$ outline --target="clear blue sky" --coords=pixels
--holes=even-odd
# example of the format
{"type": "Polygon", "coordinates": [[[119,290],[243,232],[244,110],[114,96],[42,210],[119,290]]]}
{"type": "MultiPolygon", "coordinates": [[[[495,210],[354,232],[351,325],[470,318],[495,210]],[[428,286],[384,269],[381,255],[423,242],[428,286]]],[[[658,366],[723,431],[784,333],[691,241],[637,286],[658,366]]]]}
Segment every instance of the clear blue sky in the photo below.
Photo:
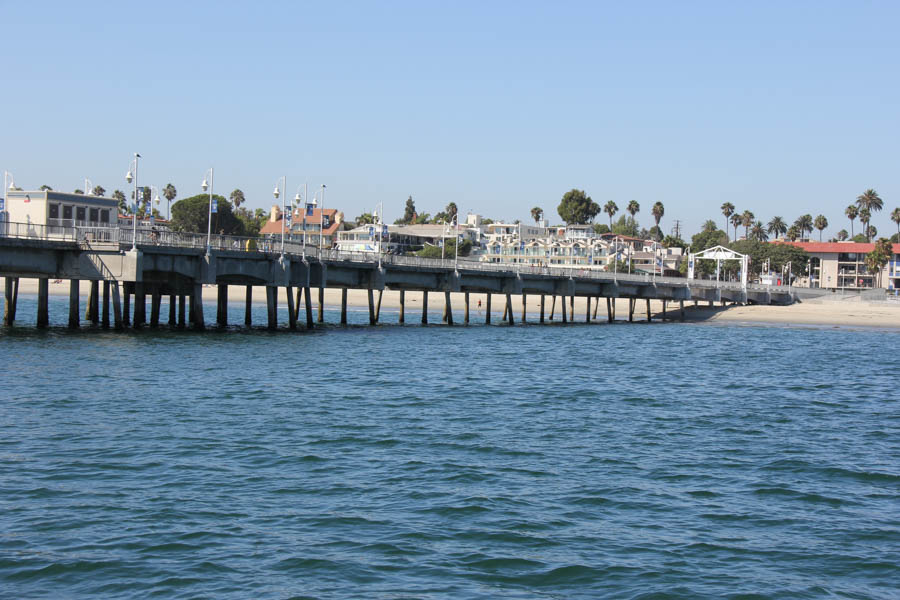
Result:
{"type": "Polygon", "coordinates": [[[650,226],[650,205],[664,202],[666,231],[677,217],[692,234],[707,217],[722,222],[719,206],[726,200],[766,221],[777,214],[792,222],[800,213],[825,214],[831,223],[826,236],[848,226],[842,210],[867,188],[875,187],[887,204],[873,222],[883,234],[896,230],[887,213],[900,204],[900,77],[900,2],[457,2],[194,3],[182,2],[0,2],[2,65],[0,169],[9,169],[23,188],[77,189],[85,176],[109,190],[127,188],[123,178],[133,151],[142,153],[141,184],[175,184],[181,198],[198,192],[206,168],[215,165],[217,194],[243,188],[250,206],[269,208],[276,179],[286,174],[291,196],[299,183],[328,184],[327,206],[341,207],[350,219],[383,201],[389,221],[401,216],[406,197],[412,194],[420,212],[434,213],[453,200],[460,208],[496,218],[528,220],[530,207],[541,206],[554,221],[560,196],[571,187],[584,188],[598,203],[640,201],[640,224],[650,226]]]}

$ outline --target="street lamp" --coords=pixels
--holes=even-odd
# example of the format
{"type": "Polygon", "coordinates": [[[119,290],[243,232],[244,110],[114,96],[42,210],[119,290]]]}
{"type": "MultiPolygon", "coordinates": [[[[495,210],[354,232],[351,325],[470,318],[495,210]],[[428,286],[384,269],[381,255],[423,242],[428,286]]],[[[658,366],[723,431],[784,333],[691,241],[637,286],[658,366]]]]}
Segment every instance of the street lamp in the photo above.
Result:
{"type": "Polygon", "coordinates": [[[206,250],[206,254],[210,255],[211,239],[211,225],[213,209],[213,197],[214,175],[214,168],[212,166],[205,174],[201,186],[202,192],[209,192],[208,223],[208,230],[206,250]]]}
{"type": "Polygon", "coordinates": [[[324,246],[324,221],[325,199],[325,195],[326,185],[322,183],[321,188],[321,197],[320,220],[320,234],[319,241],[320,251],[324,246]]]}
{"type": "Polygon", "coordinates": [[[85,178],[84,181],[84,195],[92,195],[92,182],[89,178],[85,178]]]}
{"type": "MultiPolygon", "coordinates": [[[[281,236],[281,256],[284,257],[284,245],[285,225],[287,220],[285,214],[285,209],[286,193],[282,199],[282,213],[281,236]]],[[[277,183],[280,181],[283,189],[286,191],[286,176],[282,176],[276,183],[273,193],[274,198],[277,200],[281,194],[277,183]]]]}
{"type": "Polygon", "coordinates": [[[4,173],[4,180],[3,187],[4,201],[0,205],[0,221],[5,220],[5,214],[7,214],[8,209],[6,206],[6,199],[8,192],[14,190],[15,186],[12,174],[5,170],[4,173]],[[7,180],[9,180],[9,184],[7,187],[7,180]]]}
{"type": "Polygon", "coordinates": [[[138,172],[138,159],[141,158],[140,153],[134,153],[134,158],[130,165],[125,178],[128,183],[134,182],[134,196],[132,206],[133,238],[133,242],[132,251],[136,250],[137,211],[138,193],[138,182],[137,178],[138,172]]]}
{"type": "Polygon", "coordinates": [[[303,200],[308,197],[308,184],[303,184],[304,188],[304,195],[301,197],[299,185],[294,200],[294,204],[298,206],[302,206],[302,219],[303,237],[302,258],[305,263],[306,257],[305,258],[306,239],[306,219],[308,207],[308,203],[303,200]]]}
{"type": "MultiPolygon", "coordinates": [[[[158,206],[160,204],[159,187],[152,185],[148,186],[151,190],[151,197],[155,190],[155,202],[158,206]]],[[[152,206],[153,202],[148,201],[148,214],[152,224],[153,219],[154,219],[152,210],[153,210],[152,206]]]]}
{"type": "Polygon", "coordinates": [[[378,267],[381,268],[382,264],[382,249],[383,227],[381,222],[383,213],[383,202],[379,202],[378,206],[382,209],[379,211],[377,207],[374,211],[373,218],[375,229],[376,227],[377,243],[378,267]]]}

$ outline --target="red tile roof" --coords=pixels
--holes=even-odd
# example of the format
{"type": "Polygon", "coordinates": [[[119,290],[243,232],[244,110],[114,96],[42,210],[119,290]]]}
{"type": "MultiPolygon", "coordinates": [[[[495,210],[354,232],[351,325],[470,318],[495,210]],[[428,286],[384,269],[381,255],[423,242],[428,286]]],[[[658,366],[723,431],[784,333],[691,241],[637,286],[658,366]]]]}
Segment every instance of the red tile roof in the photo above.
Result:
{"type": "MultiPolygon", "coordinates": [[[[867,253],[872,251],[875,247],[875,243],[839,242],[793,242],[780,240],[772,243],[782,243],[795,246],[804,250],[810,253],[867,253]]],[[[900,244],[893,244],[893,252],[900,255],[900,244]]]]}
{"type": "MultiPolygon", "coordinates": [[[[321,222],[323,210],[324,216],[328,218],[330,225],[324,229],[324,235],[328,236],[334,234],[339,228],[342,223],[337,223],[335,217],[338,211],[337,209],[319,209],[317,208],[312,210],[312,215],[306,215],[306,222],[318,225],[321,222]]],[[[261,229],[259,234],[281,234],[284,228],[286,234],[287,230],[283,224],[283,220],[280,215],[276,221],[267,220],[261,229]]],[[[303,211],[300,209],[293,210],[292,221],[293,226],[302,226],[303,218],[303,211]]]]}

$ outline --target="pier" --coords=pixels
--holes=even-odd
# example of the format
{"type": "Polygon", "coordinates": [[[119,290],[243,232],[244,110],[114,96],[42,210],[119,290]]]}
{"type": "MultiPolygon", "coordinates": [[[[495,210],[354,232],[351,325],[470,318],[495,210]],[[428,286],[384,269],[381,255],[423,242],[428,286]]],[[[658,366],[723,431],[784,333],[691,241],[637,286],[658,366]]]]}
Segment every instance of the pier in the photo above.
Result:
{"type": "Polygon", "coordinates": [[[685,302],[722,303],[791,304],[795,299],[795,290],[757,285],[589,270],[433,259],[317,250],[294,242],[272,243],[266,240],[215,236],[207,249],[207,235],[139,232],[135,241],[130,230],[115,228],[57,228],[53,231],[7,223],[0,240],[0,276],[4,277],[5,310],[3,324],[10,327],[16,319],[19,278],[38,279],[37,328],[48,326],[49,280],[69,280],[68,326],[76,329],[81,323],[81,288],[87,286],[88,298],[84,313],[85,321],[103,328],[154,327],[164,324],[174,328],[203,330],[207,325],[203,307],[203,285],[216,285],[216,325],[229,325],[229,285],[245,288],[243,324],[251,327],[252,287],[266,288],[266,327],[279,328],[277,313],[278,288],[285,288],[289,329],[312,328],[324,322],[324,289],[341,289],[340,324],[347,324],[347,289],[367,290],[369,324],[379,324],[382,295],[387,289],[400,292],[399,324],[407,321],[406,291],[422,292],[421,323],[427,324],[429,296],[443,305],[443,323],[471,323],[469,294],[487,294],[484,321],[491,324],[491,297],[499,294],[504,304],[502,323],[515,324],[512,297],[522,297],[521,323],[525,321],[528,301],[539,307],[539,324],[555,318],[558,313],[561,322],[597,322],[598,307],[605,304],[605,322],[616,318],[614,298],[628,299],[628,322],[646,309],[646,320],[651,320],[650,300],[663,301],[663,315],[683,319],[685,302]],[[458,320],[450,303],[451,292],[464,294],[463,314],[458,320]],[[586,311],[582,318],[575,315],[575,297],[585,298],[586,311]]]}

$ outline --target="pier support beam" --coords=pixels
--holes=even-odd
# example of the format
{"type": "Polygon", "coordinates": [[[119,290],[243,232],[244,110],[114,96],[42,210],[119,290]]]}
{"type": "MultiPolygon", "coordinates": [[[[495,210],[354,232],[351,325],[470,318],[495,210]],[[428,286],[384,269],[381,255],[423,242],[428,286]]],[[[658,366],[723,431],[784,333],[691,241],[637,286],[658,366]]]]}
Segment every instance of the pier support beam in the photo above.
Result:
{"type": "Polygon", "coordinates": [[[77,279],[70,279],[69,309],[68,326],[73,329],[78,328],[80,324],[79,319],[79,306],[80,294],[79,287],[80,281],[77,279]]]}
{"type": "Polygon", "coordinates": [[[296,329],[297,315],[294,304],[293,288],[290,285],[285,287],[288,312],[288,319],[289,329],[293,330],[296,329]]]}
{"type": "Polygon", "coordinates": [[[227,284],[218,284],[217,289],[217,325],[221,327],[227,326],[228,321],[227,312],[228,292],[228,288],[227,284]]]}
{"type": "Polygon", "coordinates": [[[565,296],[561,296],[561,301],[560,303],[561,305],[562,321],[565,325],[567,322],[566,299],[565,296]]]}
{"type": "Polygon", "coordinates": [[[306,316],[306,325],[307,329],[311,329],[314,327],[313,320],[313,315],[311,299],[311,290],[309,286],[304,286],[304,300],[306,316]]]}
{"type": "Polygon", "coordinates": [[[375,316],[376,324],[380,319],[380,312],[382,300],[382,295],[383,297],[384,290],[379,290],[378,301],[377,299],[376,305],[375,316]]]}
{"type": "Polygon", "coordinates": [[[132,322],[133,328],[140,328],[146,321],[146,296],[143,283],[134,283],[134,312],[132,322]]]}
{"type": "Polygon", "coordinates": [[[586,323],[590,323],[591,321],[591,298],[590,296],[586,296],[586,323]]]}
{"type": "Polygon", "coordinates": [[[446,323],[449,325],[453,325],[453,318],[451,300],[451,294],[449,291],[445,291],[445,305],[444,309],[446,314],[446,323]]]}
{"type": "Polygon", "coordinates": [[[527,301],[527,297],[525,293],[523,293],[522,296],[522,304],[521,323],[526,323],[526,316],[527,312],[526,309],[527,301]]]}
{"type": "Polygon", "coordinates": [[[177,327],[180,329],[184,329],[186,326],[186,321],[185,317],[186,309],[186,297],[183,293],[178,296],[178,320],[177,327]]]}
{"type": "Polygon", "coordinates": [[[168,307],[168,326],[171,328],[175,328],[177,325],[177,294],[169,294],[168,307]]]}
{"type": "Polygon", "coordinates": [[[324,287],[318,287],[318,310],[317,323],[324,323],[324,287]]]}
{"type": "Polygon", "coordinates": [[[159,320],[161,304],[161,293],[157,287],[151,292],[151,316],[150,323],[151,327],[156,328],[159,324],[159,320]]]}
{"type": "Polygon", "coordinates": [[[89,293],[87,305],[86,304],[85,320],[90,322],[93,326],[99,324],[99,284],[99,280],[91,280],[89,283],[89,293]]]}
{"type": "Polygon", "coordinates": [[[470,323],[470,296],[469,292],[464,292],[464,324],[467,325],[470,323]]]}
{"type": "Polygon", "coordinates": [[[120,330],[123,328],[122,313],[120,301],[120,287],[118,281],[113,281],[111,284],[113,311],[113,322],[116,330],[120,330]]]}
{"type": "Polygon", "coordinates": [[[575,296],[573,295],[569,297],[570,305],[570,312],[569,310],[570,317],[570,321],[574,323],[575,321],[575,296]]]}
{"type": "Polygon", "coordinates": [[[347,325],[347,306],[348,292],[347,288],[342,288],[341,293],[341,304],[340,325],[347,325]]]}
{"type": "Polygon", "coordinates": [[[667,300],[662,300],[662,320],[665,321],[667,320],[667,300]]]}
{"type": "Polygon", "coordinates": [[[374,302],[374,293],[372,288],[368,288],[367,291],[368,306],[369,318],[369,325],[376,325],[375,307],[374,302]]]}
{"type": "Polygon", "coordinates": [[[129,287],[133,287],[133,284],[129,285],[127,282],[123,282],[122,289],[123,297],[123,325],[130,328],[131,322],[131,318],[130,316],[131,312],[130,301],[131,295],[129,287]]]}
{"type": "Polygon", "coordinates": [[[46,278],[39,278],[38,283],[38,295],[37,318],[36,324],[38,328],[46,328],[49,324],[49,280],[46,278]]]}
{"type": "Polygon", "coordinates": [[[201,330],[205,330],[205,319],[203,311],[202,298],[202,285],[199,283],[194,283],[193,290],[190,301],[190,306],[193,324],[196,329],[201,330]]]}
{"type": "Polygon", "coordinates": [[[247,285],[245,291],[245,308],[244,323],[246,327],[250,327],[252,324],[252,300],[253,288],[251,285],[247,285]]]}
{"type": "Polygon", "coordinates": [[[607,315],[608,323],[612,323],[613,321],[613,311],[611,305],[611,298],[607,297],[606,300],[607,315]]]}
{"type": "Polygon", "coordinates": [[[629,322],[633,322],[633,316],[635,308],[635,299],[633,298],[629,298],[628,301],[629,302],[628,319],[629,322]]]}
{"type": "Polygon", "coordinates": [[[8,326],[12,326],[15,319],[19,281],[19,277],[5,277],[5,294],[4,325],[8,326]]]}
{"type": "Polygon", "coordinates": [[[650,298],[646,299],[646,307],[647,323],[651,322],[651,315],[650,302],[650,298]]]}
{"type": "Polygon", "coordinates": [[[489,292],[486,296],[486,305],[485,320],[485,324],[488,325],[491,323],[491,300],[492,296],[489,292]]]}
{"type": "Polygon", "coordinates": [[[110,327],[110,281],[104,281],[103,284],[101,318],[101,324],[102,328],[107,329],[110,327]]]}
{"type": "Polygon", "coordinates": [[[268,285],[264,288],[266,289],[267,305],[267,326],[269,330],[275,330],[277,327],[277,287],[268,285]]]}
{"type": "Polygon", "coordinates": [[[679,311],[680,313],[679,317],[680,321],[684,321],[685,317],[684,308],[684,301],[680,299],[679,304],[679,311]]]}
{"type": "Polygon", "coordinates": [[[405,290],[400,290],[399,294],[400,298],[399,297],[400,304],[399,317],[398,322],[402,325],[405,321],[405,290]]]}
{"type": "Polygon", "coordinates": [[[551,310],[550,313],[549,320],[552,321],[554,320],[555,311],[556,303],[556,295],[553,295],[552,298],[551,310]]]}
{"type": "Polygon", "coordinates": [[[300,310],[302,299],[302,287],[298,286],[296,289],[296,295],[294,305],[294,317],[296,323],[299,320],[300,316],[300,310]]]}
{"type": "Polygon", "coordinates": [[[597,296],[595,299],[593,313],[593,319],[596,320],[601,297],[597,296]]]}
{"type": "Polygon", "coordinates": [[[540,311],[539,322],[544,325],[545,321],[545,295],[541,293],[540,298],[540,311]]]}
{"type": "Polygon", "coordinates": [[[508,320],[509,325],[514,325],[513,311],[512,310],[511,294],[506,294],[506,312],[508,320]]]}
{"type": "Polygon", "coordinates": [[[428,292],[423,290],[423,300],[422,315],[421,320],[422,324],[427,324],[428,320],[427,318],[428,302],[428,292]]]}

